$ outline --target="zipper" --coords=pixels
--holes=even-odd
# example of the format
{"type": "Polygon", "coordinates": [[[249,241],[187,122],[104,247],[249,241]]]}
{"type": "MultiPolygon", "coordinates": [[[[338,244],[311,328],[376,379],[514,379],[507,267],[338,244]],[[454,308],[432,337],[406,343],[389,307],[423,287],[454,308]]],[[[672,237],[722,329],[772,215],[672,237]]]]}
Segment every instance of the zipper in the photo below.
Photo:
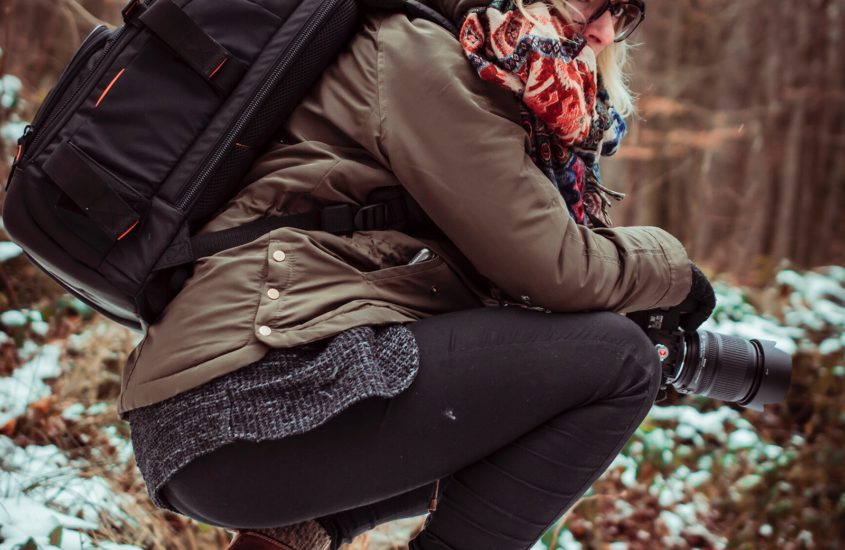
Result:
{"type": "Polygon", "coordinates": [[[40,122],[42,118],[52,111],[53,104],[63,95],[66,88],[73,79],[73,75],[81,63],[88,59],[89,53],[95,48],[100,46],[101,38],[109,32],[105,25],[97,25],[85,39],[79,49],[74,55],[60,77],[57,85],[50,91],[30,124],[26,125],[22,134],[17,141],[17,150],[9,171],[4,190],[8,190],[16,167],[23,159],[24,153],[29,157],[30,140],[36,137],[36,128],[40,127],[40,122]]]}
{"type": "Polygon", "coordinates": [[[27,154],[25,158],[31,158],[37,155],[41,150],[36,145],[41,142],[49,143],[50,139],[64,126],[66,112],[69,106],[75,103],[81,91],[87,88],[95,76],[99,76],[100,69],[105,65],[111,51],[125,31],[126,25],[115,30],[105,45],[92,69],[70,95],[66,96],[58,108],[51,112],[41,129],[41,133],[37,131],[31,144],[32,152],[27,154]]]}
{"type": "Polygon", "coordinates": [[[32,134],[32,125],[27,124],[24,129],[21,136],[18,138],[17,143],[16,153],[10,166],[5,186],[3,191],[8,191],[16,168],[22,156],[22,152],[29,148],[27,143],[32,134]]]}
{"type": "Polygon", "coordinates": [[[268,95],[274,88],[293,60],[298,54],[317,26],[322,23],[326,13],[342,0],[328,0],[319,6],[315,12],[306,23],[302,31],[298,33],[291,45],[284,53],[282,58],[276,65],[269,77],[250,100],[233,125],[206,159],[201,170],[186,188],[176,206],[180,212],[186,212],[207,179],[231,147],[235,137],[239,135],[245,125],[251,118],[257,108],[261,105],[268,95]]]}
{"type": "Polygon", "coordinates": [[[32,122],[32,127],[40,127],[40,119],[52,110],[52,104],[57,100],[62,97],[66,88],[72,80],[78,66],[85,61],[87,61],[90,51],[96,47],[100,46],[100,40],[104,35],[109,33],[108,28],[104,25],[99,25],[90,32],[62,74],[59,79],[59,85],[53,88],[48,95],[42,105],[32,122]]]}

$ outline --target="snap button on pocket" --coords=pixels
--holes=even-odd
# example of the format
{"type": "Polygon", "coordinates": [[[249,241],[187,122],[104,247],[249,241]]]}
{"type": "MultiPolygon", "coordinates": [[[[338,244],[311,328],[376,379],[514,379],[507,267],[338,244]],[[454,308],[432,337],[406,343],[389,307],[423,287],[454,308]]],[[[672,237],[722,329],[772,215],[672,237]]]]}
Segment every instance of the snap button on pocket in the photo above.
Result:
{"type": "Polygon", "coordinates": [[[279,290],[275,289],[276,288],[271,288],[267,290],[267,295],[270,299],[275,300],[279,298],[280,294],[279,290]]]}
{"type": "Polygon", "coordinates": [[[271,331],[270,327],[266,326],[267,325],[263,325],[258,328],[258,333],[263,336],[268,336],[270,335],[272,331],[271,331]]]}
{"type": "Polygon", "coordinates": [[[286,257],[286,255],[283,251],[279,250],[273,252],[272,256],[275,261],[280,262],[284,261],[286,257]]]}

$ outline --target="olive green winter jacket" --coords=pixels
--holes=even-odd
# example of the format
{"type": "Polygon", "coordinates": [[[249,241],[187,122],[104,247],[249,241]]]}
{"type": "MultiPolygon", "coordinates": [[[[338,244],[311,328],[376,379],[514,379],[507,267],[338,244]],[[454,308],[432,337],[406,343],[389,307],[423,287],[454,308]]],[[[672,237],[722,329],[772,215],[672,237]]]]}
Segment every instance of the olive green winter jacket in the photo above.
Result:
{"type": "MultiPolygon", "coordinates": [[[[691,273],[685,250],[674,237],[655,227],[637,227],[590,230],[573,222],[558,191],[526,154],[517,100],[511,93],[479,79],[453,36],[435,23],[394,13],[369,12],[360,31],[288,120],[285,142],[275,144],[254,165],[241,192],[201,232],[221,230],[270,214],[295,213],[334,203],[362,203],[372,188],[402,184],[443,231],[445,239],[426,241],[394,231],[359,232],[348,236],[286,228],[277,229],[252,242],[198,261],[193,275],[131,355],[124,371],[120,412],[157,402],[259,360],[270,347],[291,347],[327,337],[354,326],[402,323],[459,309],[498,305],[493,288],[511,300],[562,312],[589,310],[629,311],[679,304],[690,289],[691,273]],[[436,258],[413,265],[405,265],[424,246],[436,251],[436,258]]],[[[479,0],[430,0],[431,4],[455,21],[479,0]]]]}

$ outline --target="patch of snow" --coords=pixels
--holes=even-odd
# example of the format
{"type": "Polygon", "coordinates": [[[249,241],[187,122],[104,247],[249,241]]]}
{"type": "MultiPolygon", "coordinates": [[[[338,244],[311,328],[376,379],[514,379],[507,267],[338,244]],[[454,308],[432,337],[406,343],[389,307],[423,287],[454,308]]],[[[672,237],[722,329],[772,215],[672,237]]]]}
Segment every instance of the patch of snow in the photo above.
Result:
{"type": "Polygon", "coordinates": [[[785,287],[793,289],[790,299],[790,303],[783,315],[788,325],[799,326],[805,325],[813,330],[819,331],[831,326],[842,328],[845,324],[845,279],[843,279],[843,268],[838,266],[832,266],[809,272],[801,273],[790,270],[781,271],[777,277],[777,282],[785,287]]]}
{"type": "Polygon", "coordinates": [[[89,406],[87,410],[87,414],[92,415],[99,415],[105,413],[107,410],[109,405],[105,402],[99,402],[89,406]]]}
{"type": "Polygon", "coordinates": [[[58,506],[72,514],[79,515],[85,519],[97,523],[103,510],[108,510],[110,516],[128,522],[129,518],[121,507],[122,495],[116,495],[107,481],[102,476],[96,476],[84,478],[79,476],[79,471],[75,468],[70,468],[60,472],[54,471],[49,474],[48,483],[42,483],[29,490],[28,494],[43,502],[58,506]]]}
{"type": "MultiPolygon", "coordinates": [[[[685,433],[689,434],[690,430],[694,430],[700,434],[709,435],[716,438],[720,442],[724,442],[728,439],[724,428],[727,422],[734,422],[741,419],[740,413],[726,406],[710,412],[701,412],[689,405],[682,405],[673,407],[652,407],[648,417],[654,420],[674,422],[678,424],[678,429],[685,425],[685,433]]],[[[705,441],[701,439],[702,446],[705,441]]]]}
{"type": "Polygon", "coordinates": [[[28,123],[19,119],[14,112],[11,117],[2,125],[0,125],[0,140],[15,144],[20,136],[23,134],[25,128],[28,123]]]}
{"type": "Polygon", "coordinates": [[[49,328],[49,324],[44,321],[41,312],[36,310],[29,310],[30,325],[30,329],[37,334],[43,336],[47,333],[49,328]]]}
{"type": "MultiPolygon", "coordinates": [[[[73,529],[97,529],[97,524],[49,509],[35,499],[20,494],[10,498],[0,496],[0,550],[11,550],[19,548],[31,538],[41,548],[57,548],[49,544],[49,537],[51,532],[58,527],[63,527],[62,544],[67,533],[64,528],[73,529]]],[[[59,548],[71,548],[63,544],[59,548]]]]}
{"type": "Polygon", "coordinates": [[[17,76],[10,74],[5,74],[0,77],[0,106],[6,109],[10,109],[15,105],[19,93],[22,88],[22,82],[17,76]]]}
{"type": "Polygon", "coordinates": [[[615,506],[621,517],[624,518],[632,516],[634,514],[635,510],[634,506],[622,499],[615,500],[615,506]]]}
{"type": "Polygon", "coordinates": [[[729,449],[733,450],[753,448],[759,441],[756,432],[746,429],[741,429],[733,432],[729,435],[727,444],[729,449]]]}
{"type": "Polygon", "coordinates": [[[28,321],[27,316],[23,312],[16,310],[8,310],[0,314],[0,323],[8,327],[21,327],[26,325],[28,321]]]}
{"type": "Polygon", "coordinates": [[[634,458],[623,453],[619,453],[614,459],[608,469],[614,470],[621,467],[623,471],[620,477],[621,482],[628,487],[634,487],[637,483],[636,475],[637,475],[638,462],[634,458]]]}
{"type": "Polygon", "coordinates": [[[127,463],[132,457],[134,452],[131,444],[131,440],[127,439],[119,434],[117,427],[113,425],[103,427],[102,430],[108,437],[109,441],[116,450],[118,458],[121,463],[127,463]]]}
{"type": "Polygon", "coordinates": [[[22,254],[23,250],[16,244],[12,242],[6,241],[0,241],[0,262],[4,262],[10,259],[18,256],[22,254]]]}
{"type": "Polygon", "coordinates": [[[748,474],[738,479],[735,483],[736,487],[743,490],[749,490],[759,484],[762,480],[761,476],[754,474],[748,474]]]}
{"type": "Polygon", "coordinates": [[[845,345],[845,335],[838,338],[828,338],[821,342],[818,347],[818,351],[823,355],[831,354],[841,350],[845,345]]]}
{"type": "MultiPolygon", "coordinates": [[[[137,521],[125,515],[123,502],[126,496],[115,494],[105,479],[98,476],[81,478],[79,468],[55,445],[17,447],[11,438],[0,435],[0,532],[3,537],[0,550],[10,550],[32,538],[41,547],[49,548],[49,534],[58,526],[63,526],[61,549],[89,548],[93,545],[87,534],[71,531],[71,529],[91,530],[97,529],[104,513],[113,520],[131,523],[137,521]]],[[[133,546],[114,545],[112,548],[137,549],[133,546]]]]}
{"type": "Polygon", "coordinates": [[[692,472],[688,475],[686,481],[690,486],[695,488],[699,487],[703,485],[711,480],[711,475],[709,471],[697,470],[699,471],[692,472]]]}
{"type": "Polygon", "coordinates": [[[561,532],[557,542],[561,550],[582,550],[583,546],[580,542],[575,539],[571,532],[567,528],[561,532]]]}
{"type": "Polygon", "coordinates": [[[18,352],[19,357],[28,359],[40,352],[41,346],[30,340],[25,340],[22,346],[19,347],[18,352]]]}
{"type": "Polygon", "coordinates": [[[30,323],[30,329],[35,333],[41,336],[45,336],[49,330],[49,323],[42,321],[39,321],[30,323]]]}
{"type": "Polygon", "coordinates": [[[11,376],[0,378],[0,426],[24,413],[29,404],[50,394],[51,390],[42,380],[55,377],[63,371],[59,361],[62,349],[54,345],[44,345],[39,352],[31,360],[15,370],[11,376]]]}
{"type": "Polygon", "coordinates": [[[80,419],[85,411],[86,410],[85,406],[80,403],[75,403],[65,408],[65,409],[62,413],[62,417],[67,420],[75,421],[80,419]]]}
{"type": "Polygon", "coordinates": [[[798,534],[797,539],[798,541],[809,547],[813,547],[814,544],[813,539],[813,535],[811,531],[803,530],[798,534]]]}
{"type": "Polygon", "coordinates": [[[672,512],[664,509],[660,514],[659,517],[666,527],[670,534],[676,536],[681,534],[684,525],[684,521],[679,516],[672,512]]]}
{"type": "Polygon", "coordinates": [[[685,496],[685,482],[673,476],[664,481],[663,486],[659,488],[658,500],[659,504],[664,507],[670,507],[675,504],[684,500],[685,496]]]}

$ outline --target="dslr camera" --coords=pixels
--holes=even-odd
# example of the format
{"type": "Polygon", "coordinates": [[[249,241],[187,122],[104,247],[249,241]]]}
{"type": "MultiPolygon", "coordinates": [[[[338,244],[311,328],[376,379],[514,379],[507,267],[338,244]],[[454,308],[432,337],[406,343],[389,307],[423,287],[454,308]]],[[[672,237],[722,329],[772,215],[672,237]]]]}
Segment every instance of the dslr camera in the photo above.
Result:
{"type": "Polygon", "coordinates": [[[669,386],[683,394],[696,394],[730,402],[761,412],[765,404],[776,403],[784,400],[791,381],[792,359],[790,355],[776,348],[774,341],[741,338],[704,330],[685,332],[679,325],[681,310],[677,308],[657,309],[629,313],[628,317],[637,323],[645,332],[654,344],[661,362],[663,377],[662,390],[669,386]]]}

